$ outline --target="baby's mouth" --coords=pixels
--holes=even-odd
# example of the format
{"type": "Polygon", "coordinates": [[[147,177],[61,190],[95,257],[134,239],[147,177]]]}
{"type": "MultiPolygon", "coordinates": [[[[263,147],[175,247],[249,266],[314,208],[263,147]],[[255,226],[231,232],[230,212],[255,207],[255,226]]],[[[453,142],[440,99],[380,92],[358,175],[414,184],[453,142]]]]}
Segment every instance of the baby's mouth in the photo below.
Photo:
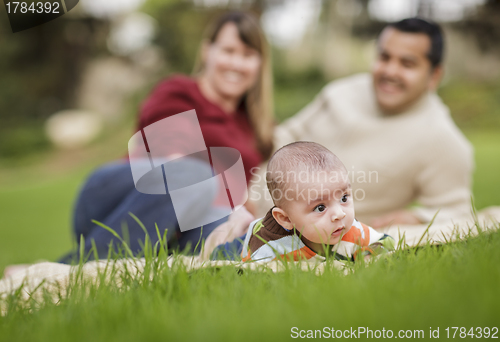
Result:
{"type": "Polygon", "coordinates": [[[340,227],[334,231],[333,231],[331,235],[335,237],[336,237],[340,236],[344,229],[343,225],[342,227],[340,227]]]}

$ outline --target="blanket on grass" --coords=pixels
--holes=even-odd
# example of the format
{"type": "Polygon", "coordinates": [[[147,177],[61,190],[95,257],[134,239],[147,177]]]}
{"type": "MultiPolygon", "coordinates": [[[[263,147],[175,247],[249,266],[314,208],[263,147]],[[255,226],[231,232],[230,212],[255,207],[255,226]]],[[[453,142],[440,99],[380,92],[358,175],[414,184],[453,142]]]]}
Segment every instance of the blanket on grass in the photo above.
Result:
{"type": "MultiPolygon", "coordinates": [[[[76,282],[91,282],[96,285],[101,281],[112,281],[120,287],[120,280],[126,274],[133,276],[144,275],[147,267],[146,259],[124,259],[108,262],[104,260],[91,261],[80,266],[72,266],[49,262],[35,264],[8,277],[0,280],[0,314],[4,314],[6,310],[5,303],[10,295],[17,294],[23,300],[33,299],[38,300],[47,299],[47,293],[52,301],[56,303],[67,296],[72,284],[76,282]]],[[[500,229],[500,207],[490,207],[479,212],[475,217],[448,224],[414,225],[400,225],[378,230],[395,238],[399,248],[408,248],[432,244],[442,244],[464,239],[475,236],[483,232],[494,231],[500,229]]],[[[173,269],[179,266],[189,272],[197,269],[208,268],[233,267],[238,270],[248,270],[262,272],[279,272],[284,270],[288,267],[281,261],[259,262],[250,262],[219,260],[203,261],[200,257],[172,256],[166,259],[166,263],[156,266],[162,268],[167,267],[173,269]]],[[[317,274],[323,273],[326,267],[332,267],[348,273],[344,263],[334,260],[327,263],[317,259],[293,262],[294,266],[306,271],[313,271],[317,274]]]]}

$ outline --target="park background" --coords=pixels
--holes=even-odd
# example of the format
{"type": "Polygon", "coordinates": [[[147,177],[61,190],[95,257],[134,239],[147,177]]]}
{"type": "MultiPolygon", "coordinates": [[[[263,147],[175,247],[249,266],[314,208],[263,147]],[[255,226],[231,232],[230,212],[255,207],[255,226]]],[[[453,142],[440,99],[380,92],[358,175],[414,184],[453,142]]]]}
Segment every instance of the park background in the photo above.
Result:
{"type": "Polygon", "coordinates": [[[11,32],[4,6],[0,10],[0,275],[6,265],[56,259],[74,246],[71,230],[72,207],[80,186],[91,171],[101,164],[123,157],[126,153],[128,139],[132,136],[140,104],[158,81],[174,72],[190,74],[204,28],[211,17],[227,9],[250,10],[259,15],[272,47],[275,91],[275,112],[278,123],[296,113],[312,99],[326,83],[341,77],[369,70],[375,55],[375,38],[387,22],[416,15],[435,20],[443,25],[446,36],[446,75],[438,92],[450,109],[455,121],[475,147],[474,199],[477,209],[500,204],[500,38],[500,0],[186,0],[80,0],[78,6],[66,15],[46,24],[15,34],[11,32]]]}

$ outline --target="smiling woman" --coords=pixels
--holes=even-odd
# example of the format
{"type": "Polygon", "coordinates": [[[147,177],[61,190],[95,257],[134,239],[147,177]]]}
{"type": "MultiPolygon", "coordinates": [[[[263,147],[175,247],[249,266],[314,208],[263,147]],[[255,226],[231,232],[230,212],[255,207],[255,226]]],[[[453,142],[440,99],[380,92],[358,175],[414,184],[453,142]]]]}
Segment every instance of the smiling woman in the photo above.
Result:
{"type": "Polygon", "coordinates": [[[243,17],[241,13],[233,13],[223,17],[208,28],[205,39],[202,43],[201,52],[194,69],[194,74],[199,76],[199,86],[201,91],[208,100],[218,104],[226,111],[234,111],[236,107],[243,105],[248,113],[249,120],[254,129],[259,150],[267,157],[271,155],[272,147],[273,122],[272,107],[272,74],[267,42],[256,18],[249,16],[243,17]]]}
{"type": "Polygon", "coordinates": [[[220,31],[217,38],[214,42],[205,42],[203,45],[203,52],[204,70],[199,79],[200,90],[212,101],[216,103],[220,103],[227,112],[231,112],[235,110],[240,100],[241,94],[254,85],[257,79],[261,61],[260,55],[255,49],[241,41],[239,37],[238,28],[235,23],[227,23],[220,31]]]}
{"type": "MultiPolygon", "coordinates": [[[[202,42],[194,76],[174,75],[159,83],[143,104],[138,120],[137,131],[141,131],[151,125],[166,118],[186,111],[195,110],[206,147],[228,147],[236,149],[240,152],[247,183],[250,178],[250,170],[268,157],[272,149],[273,118],[271,104],[272,86],[267,44],[257,19],[248,13],[232,12],[221,16],[210,25],[202,42]]],[[[75,207],[73,231],[77,242],[83,237],[85,252],[90,252],[94,242],[100,258],[106,257],[111,243],[115,246],[121,244],[121,238],[128,239],[130,248],[134,254],[141,254],[145,240],[145,232],[130,213],[134,214],[144,225],[153,244],[166,232],[169,248],[176,246],[181,250],[187,249],[192,252],[200,239],[205,239],[217,226],[226,221],[227,217],[197,229],[182,232],[179,227],[179,213],[174,210],[170,194],[162,195],[143,194],[136,190],[128,160],[122,160],[102,167],[93,173],[82,188],[75,207]],[[120,237],[115,236],[92,221],[98,221],[116,231],[120,237]]],[[[183,204],[189,216],[204,210],[213,195],[210,191],[185,200],[192,202],[183,204]]],[[[206,161],[196,158],[181,158],[177,163],[189,166],[190,170],[202,171],[209,167],[206,161]]],[[[170,144],[191,144],[190,136],[183,131],[173,137],[167,137],[170,144]]],[[[177,172],[174,177],[176,184],[188,184],[194,172],[177,172]]],[[[77,253],[71,253],[61,261],[70,262],[78,259],[77,253]]],[[[238,225],[246,228],[252,215],[244,215],[249,220],[238,220],[238,225]]],[[[179,156],[166,153],[161,158],[174,159],[179,156]]]]}

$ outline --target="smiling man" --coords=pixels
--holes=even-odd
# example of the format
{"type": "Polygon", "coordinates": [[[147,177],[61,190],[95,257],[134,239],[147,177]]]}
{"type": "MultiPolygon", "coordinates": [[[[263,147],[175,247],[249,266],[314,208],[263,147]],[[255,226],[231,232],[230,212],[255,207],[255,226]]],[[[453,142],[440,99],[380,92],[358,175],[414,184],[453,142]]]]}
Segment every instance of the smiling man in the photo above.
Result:
{"type": "MultiPolygon", "coordinates": [[[[436,221],[445,222],[469,214],[471,207],[471,178],[473,167],[473,149],[451,119],[448,109],[435,92],[442,77],[443,37],[439,25],[417,18],[410,18],[388,25],[380,34],[377,45],[377,56],[370,74],[357,75],[335,81],[327,85],[315,99],[300,112],[280,125],[276,131],[276,148],[297,140],[313,141],[322,144],[339,156],[346,166],[352,186],[357,218],[377,228],[394,224],[416,224],[429,222],[439,210],[436,221]]],[[[255,173],[253,185],[250,189],[251,197],[259,203],[259,209],[270,205],[262,193],[263,176],[255,173]]]]}
{"type": "Polygon", "coordinates": [[[389,26],[381,33],[378,43],[378,56],[372,71],[375,94],[378,105],[385,114],[399,114],[410,108],[414,103],[428,92],[436,90],[442,75],[442,65],[443,43],[441,31],[438,26],[427,23],[419,19],[408,19],[389,26]]]}

